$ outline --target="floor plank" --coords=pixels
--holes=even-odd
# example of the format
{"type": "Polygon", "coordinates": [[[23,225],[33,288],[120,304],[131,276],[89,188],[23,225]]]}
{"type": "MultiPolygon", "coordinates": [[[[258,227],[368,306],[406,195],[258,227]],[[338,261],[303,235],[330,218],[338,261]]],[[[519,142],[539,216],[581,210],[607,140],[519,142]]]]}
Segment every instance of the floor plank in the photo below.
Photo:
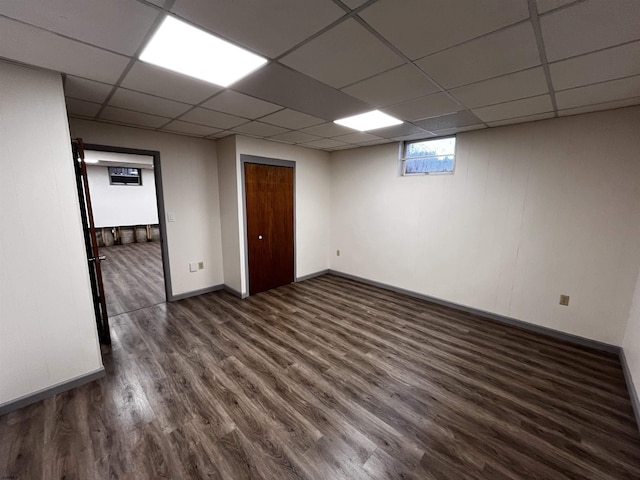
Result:
{"type": "Polygon", "coordinates": [[[112,316],[113,347],[103,358],[108,377],[0,417],[0,478],[39,479],[59,478],[176,479],[449,479],[640,479],[640,440],[620,364],[615,356],[328,274],[241,300],[225,292],[216,292],[168,304],[159,301],[112,316]]]}

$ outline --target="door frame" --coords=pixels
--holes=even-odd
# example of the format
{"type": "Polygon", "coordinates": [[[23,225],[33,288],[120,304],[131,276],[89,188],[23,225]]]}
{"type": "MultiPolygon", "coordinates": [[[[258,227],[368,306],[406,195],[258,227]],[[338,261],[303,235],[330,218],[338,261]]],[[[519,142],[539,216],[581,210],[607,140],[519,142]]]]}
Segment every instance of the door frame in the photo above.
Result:
{"type": "Polygon", "coordinates": [[[241,293],[241,298],[246,298],[250,296],[249,291],[249,272],[247,218],[246,193],[245,180],[245,164],[249,163],[280,167],[293,168],[293,242],[294,256],[293,263],[294,267],[293,278],[295,283],[297,271],[297,248],[296,235],[297,231],[296,218],[296,190],[297,186],[296,177],[296,161],[277,159],[246,154],[240,154],[241,166],[241,180],[242,208],[244,235],[243,234],[245,269],[245,279],[246,291],[241,293]]]}
{"type": "Polygon", "coordinates": [[[166,218],[164,204],[164,195],[162,181],[160,151],[137,149],[96,144],[84,143],[84,150],[100,151],[114,153],[131,154],[149,156],[153,157],[154,173],[156,196],[156,200],[160,233],[161,254],[163,269],[166,301],[173,301],[170,269],[167,242],[166,218]]]}

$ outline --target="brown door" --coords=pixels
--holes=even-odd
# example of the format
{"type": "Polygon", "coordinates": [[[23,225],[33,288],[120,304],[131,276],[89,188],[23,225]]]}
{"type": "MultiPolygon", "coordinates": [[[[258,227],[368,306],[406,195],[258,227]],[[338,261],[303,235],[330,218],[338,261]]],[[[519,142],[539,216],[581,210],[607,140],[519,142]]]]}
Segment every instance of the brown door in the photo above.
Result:
{"type": "Polygon", "coordinates": [[[248,163],[244,163],[245,182],[247,233],[249,276],[249,293],[253,294],[293,282],[294,278],[294,216],[293,205],[294,183],[294,168],[248,163]]]}
{"type": "Polygon", "coordinates": [[[84,147],[82,139],[74,139],[72,143],[73,159],[80,207],[84,231],[86,250],[88,261],[91,287],[99,339],[102,344],[110,345],[111,341],[108,316],[102,278],[101,261],[105,259],[99,253],[91,202],[86,166],[84,158],[84,147]]]}

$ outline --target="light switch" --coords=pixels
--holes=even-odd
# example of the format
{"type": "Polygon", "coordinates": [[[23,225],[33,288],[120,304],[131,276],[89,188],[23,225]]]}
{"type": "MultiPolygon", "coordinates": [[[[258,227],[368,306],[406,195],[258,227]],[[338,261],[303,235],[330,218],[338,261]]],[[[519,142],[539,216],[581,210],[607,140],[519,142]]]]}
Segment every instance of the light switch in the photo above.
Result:
{"type": "Polygon", "coordinates": [[[189,267],[190,272],[196,272],[198,269],[198,264],[196,263],[191,263],[190,262],[189,267]]]}
{"type": "Polygon", "coordinates": [[[173,213],[172,212],[168,212],[167,215],[168,222],[175,222],[175,217],[173,213]]]}

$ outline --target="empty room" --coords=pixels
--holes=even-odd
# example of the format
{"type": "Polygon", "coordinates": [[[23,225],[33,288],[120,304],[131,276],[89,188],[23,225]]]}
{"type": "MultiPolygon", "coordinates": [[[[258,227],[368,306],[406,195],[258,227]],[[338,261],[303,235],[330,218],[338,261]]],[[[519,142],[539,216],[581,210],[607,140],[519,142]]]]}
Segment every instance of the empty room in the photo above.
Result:
{"type": "Polygon", "coordinates": [[[8,0],[0,2],[0,479],[406,479],[580,479],[640,479],[640,2],[634,0],[8,0]]]}

